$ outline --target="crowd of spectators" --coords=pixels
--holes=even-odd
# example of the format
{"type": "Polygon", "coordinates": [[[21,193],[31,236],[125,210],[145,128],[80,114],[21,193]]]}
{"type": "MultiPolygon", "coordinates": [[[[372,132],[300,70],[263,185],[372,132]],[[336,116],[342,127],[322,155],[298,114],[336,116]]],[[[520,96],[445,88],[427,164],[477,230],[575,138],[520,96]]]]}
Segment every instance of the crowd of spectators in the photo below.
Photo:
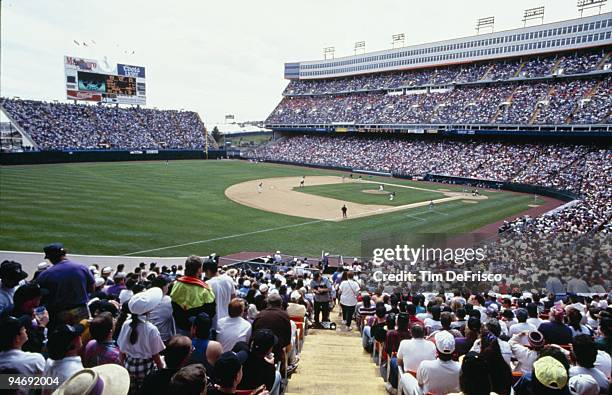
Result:
{"type": "Polygon", "coordinates": [[[189,256],[183,266],[162,267],[143,263],[128,273],[122,263],[116,267],[85,266],[69,258],[62,244],[55,243],[45,247],[45,260],[35,273],[26,273],[18,262],[4,261],[0,266],[0,372],[54,378],[58,393],[49,388],[43,393],[168,394],[192,395],[229,393],[278,394],[283,392],[289,376],[295,371],[308,323],[318,324],[320,314],[314,314],[317,297],[312,285],[322,279],[320,274],[312,275],[309,268],[301,269],[298,276],[294,267],[277,270],[220,268],[214,257],[189,256]],[[111,380],[104,376],[96,383],[103,372],[112,374],[111,380]],[[86,391],[97,386],[96,392],[86,391]]]}
{"type": "MultiPolygon", "coordinates": [[[[608,295],[604,292],[580,296],[573,292],[561,293],[522,292],[503,283],[494,286],[497,290],[480,292],[467,289],[448,292],[422,292],[398,288],[363,292],[352,302],[364,349],[372,354],[373,360],[379,367],[389,393],[418,394],[539,394],[607,394],[609,390],[611,360],[609,339],[612,326],[612,312],[608,305],[608,295]]],[[[338,290],[346,289],[352,280],[340,272],[338,290]]],[[[578,284],[599,284],[600,279],[576,280],[578,284]]]]}
{"type": "MultiPolygon", "coordinates": [[[[538,239],[531,245],[520,247],[521,260],[499,248],[491,261],[503,266],[503,281],[447,284],[433,281],[394,283],[375,281],[371,271],[383,268],[369,261],[342,262],[331,277],[320,273],[326,262],[313,266],[300,259],[286,260],[278,253],[264,267],[219,267],[214,257],[189,256],[183,266],[162,267],[142,263],[128,274],[122,264],[115,267],[85,266],[70,259],[61,243],[45,246],[45,259],[34,274],[25,273],[18,262],[4,261],[0,266],[0,372],[58,378],[56,393],[169,394],[185,395],[234,393],[283,394],[288,376],[294,371],[308,326],[327,321],[337,300],[342,318],[342,331],[352,331],[354,319],[365,350],[372,353],[390,393],[473,394],[576,394],[608,394],[611,371],[612,308],[608,306],[611,281],[605,274],[609,268],[604,249],[593,249],[594,245],[569,247],[559,240],[538,239]],[[541,263],[542,254],[550,254],[551,245],[564,249],[561,259],[548,267],[541,263]]],[[[384,269],[390,271],[399,267],[395,262],[384,262],[384,269]]],[[[508,246],[515,242],[507,239],[500,241],[508,246]]]]}
{"type": "Polygon", "coordinates": [[[504,60],[456,66],[458,65],[435,68],[363,75],[330,79],[320,79],[292,80],[286,88],[283,94],[287,96],[335,94],[362,91],[383,90],[434,85],[445,85],[457,83],[470,83],[482,81],[507,81],[514,78],[539,78],[554,75],[573,75],[589,73],[603,67],[602,60],[606,54],[602,49],[595,52],[576,53],[546,57],[532,57],[524,59],[504,60]]]}
{"type": "Polygon", "coordinates": [[[403,94],[382,91],[335,95],[285,97],[266,120],[267,125],[282,124],[293,124],[297,125],[342,123],[353,124],[531,124],[555,125],[571,123],[590,124],[607,123],[612,107],[611,77],[600,79],[569,79],[540,82],[517,82],[502,84],[471,86],[457,86],[441,89],[425,89],[408,91],[403,94]]]}
{"type": "Polygon", "coordinates": [[[205,145],[205,128],[197,113],[188,111],[163,110],[139,108],[123,108],[116,106],[66,104],[1,98],[0,103],[13,120],[31,137],[40,150],[83,150],[106,149],[202,149],[205,145]]]}
{"type": "Polygon", "coordinates": [[[534,218],[521,218],[511,227],[524,228],[527,222],[534,231],[546,230],[555,233],[565,231],[582,234],[602,227],[606,232],[609,227],[612,203],[612,150],[586,146],[557,144],[514,144],[502,142],[467,140],[384,138],[344,136],[340,137],[306,135],[281,139],[275,143],[252,151],[249,155],[254,159],[319,165],[378,171],[417,176],[431,174],[530,184],[573,192],[581,198],[577,203],[551,215],[534,218]]]}

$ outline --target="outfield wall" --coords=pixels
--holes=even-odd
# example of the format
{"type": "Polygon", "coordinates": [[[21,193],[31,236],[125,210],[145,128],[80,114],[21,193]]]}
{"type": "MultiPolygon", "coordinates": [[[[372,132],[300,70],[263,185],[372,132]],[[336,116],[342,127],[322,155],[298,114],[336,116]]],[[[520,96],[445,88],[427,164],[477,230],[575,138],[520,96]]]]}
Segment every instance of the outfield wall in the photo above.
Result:
{"type": "Polygon", "coordinates": [[[0,153],[0,165],[17,165],[40,164],[82,162],[101,162],[124,161],[175,160],[202,159],[215,159],[223,157],[226,151],[220,150],[208,150],[208,154],[207,152],[200,150],[92,150],[90,151],[40,151],[13,153],[0,153]]]}

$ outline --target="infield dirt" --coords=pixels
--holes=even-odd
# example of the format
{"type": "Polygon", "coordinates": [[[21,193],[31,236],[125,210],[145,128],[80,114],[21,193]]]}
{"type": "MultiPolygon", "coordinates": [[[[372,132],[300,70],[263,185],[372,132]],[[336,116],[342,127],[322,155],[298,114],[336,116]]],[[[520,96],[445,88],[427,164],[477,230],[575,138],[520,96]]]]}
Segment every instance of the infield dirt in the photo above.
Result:
{"type": "MultiPolygon", "coordinates": [[[[341,207],[346,204],[348,219],[386,213],[428,205],[429,201],[420,202],[399,206],[363,204],[351,202],[348,195],[346,201],[302,192],[293,189],[299,186],[299,179],[295,177],[279,177],[247,181],[233,185],[225,190],[225,195],[230,199],[243,205],[266,211],[282,214],[318,220],[337,221],[343,220],[341,211],[341,207]],[[261,191],[257,186],[262,183],[261,191]]],[[[343,178],[334,176],[311,176],[306,178],[306,184],[310,186],[336,184],[343,183],[343,178]]],[[[444,198],[432,200],[436,204],[460,199],[472,201],[486,199],[486,196],[471,197],[459,192],[444,192],[444,198]]],[[[397,184],[385,183],[387,185],[412,189],[422,189],[397,184]]],[[[344,180],[344,182],[352,182],[371,183],[368,181],[350,181],[344,180]]]]}

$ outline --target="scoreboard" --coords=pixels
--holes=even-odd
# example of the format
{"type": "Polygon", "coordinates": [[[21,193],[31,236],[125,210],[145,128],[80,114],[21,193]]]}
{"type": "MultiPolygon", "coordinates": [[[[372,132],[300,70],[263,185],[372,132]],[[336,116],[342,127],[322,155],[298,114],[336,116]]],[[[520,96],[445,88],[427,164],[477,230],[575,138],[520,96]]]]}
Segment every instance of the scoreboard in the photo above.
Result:
{"type": "Polygon", "coordinates": [[[108,103],[144,105],[146,101],[145,67],[122,64],[118,64],[114,67],[110,66],[106,60],[102,63],[96,60],[65,56],[64,60],[65,70],[65,80],[68,99],[94,101],[108,103]]]}
{"type": "Polygon", "coordinates": [[[106,82],[106,88],[107,94],[116,95],[120,95],[135,96],[137,91],[136,88],[136,79],[132,77],[109,75],[108,74],[106,82]]]}

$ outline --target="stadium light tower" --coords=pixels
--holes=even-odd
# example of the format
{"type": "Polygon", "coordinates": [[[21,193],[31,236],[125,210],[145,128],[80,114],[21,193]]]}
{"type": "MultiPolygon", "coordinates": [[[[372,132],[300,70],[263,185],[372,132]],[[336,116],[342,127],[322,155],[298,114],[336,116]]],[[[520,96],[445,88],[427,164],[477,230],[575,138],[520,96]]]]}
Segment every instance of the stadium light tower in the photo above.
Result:
{"type": "Polygon", "coordinates": [[[542,7],[538,7],[527,9],[526,10],[525,9],[523,18],[524,26],[525,27],[527,23],[527,21],[536,19],[540,19],[541,20],[541,24],[543,24],[544,18],[544,6],[540,6],[542,7]]]}
{"type": "Polygon", "coordinates": [[[577,3],[577,7],[580,12],[580,17],[582,17],[585,9],[598,8],[599,8],[599,12],[597,13],[601,14],[602,8],[605,4],[606,4],[607,0],[578,0],[577,3]]]}
{"type": "Polygon", "coordinates": [[[363,54],[366,52],[365,47],[365,41],[357,41],[359,42],[355,42],[354,49],[354,53],[356,56],[357,52],[361,52],[363,54]]]}
{"type": "Polygon", "coordinates": [[[334,59],[335,49],[335,47],[331,46],[333,47],[327,47],[323,48],[324,59],[334,59]]]}
{"type": "Polygon", "coordinates": [[[401,34],[396,34],[392,35],[392,40],[391,45],[392,43],[392,48],[395,49],[397,44],[400,48],[405,46],[405,34],[403,33],[399,33],[401,34]]]}
{"type": "Polygon", "coordinates": [[[478,19],[476,25],[477,34],[480,34],[480,30],[482,29],[486,29],[490,28],[492,33],[494,30],[494,25],[495,17],[493,16],[491,17],[487,17],[478,19]]]}

